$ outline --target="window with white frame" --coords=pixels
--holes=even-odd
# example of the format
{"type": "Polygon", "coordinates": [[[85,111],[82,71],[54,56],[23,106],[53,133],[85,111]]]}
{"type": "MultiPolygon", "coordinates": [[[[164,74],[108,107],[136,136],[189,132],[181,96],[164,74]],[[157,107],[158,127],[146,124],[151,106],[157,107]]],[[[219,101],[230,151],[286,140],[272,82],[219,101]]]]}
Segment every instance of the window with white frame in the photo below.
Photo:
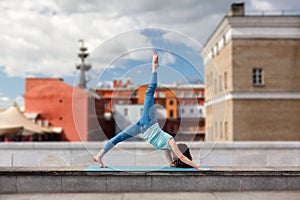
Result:
{"type": "Polygon", "coordinates": [[[203,112],[202,109],[203,108],[199,108],[199,112],[202,117],[203,112]]]}
{"type": "Polygon", "coordinates": [[[185,93],[185,97],[192,97],[192,92],[188,91],[185,93]]]}
{"type": "Polygon", "coordinates": [[[191,115],[192,114],[194,113],[194,109],[192,107],[190,110],[191,115]]]}
{"type": "Polygon", "coordinates": [[[256,86],[260,86],[264,85],[264,76],[263,69],[261,68],[253,68],[253,85],[256,86]]]}
{"type": "Polygon", "coordinates": [[[179,97],[183,97],[183,92],[182,91],[178,91],[177,93],[176,91],[176,96],[179,97]]]}

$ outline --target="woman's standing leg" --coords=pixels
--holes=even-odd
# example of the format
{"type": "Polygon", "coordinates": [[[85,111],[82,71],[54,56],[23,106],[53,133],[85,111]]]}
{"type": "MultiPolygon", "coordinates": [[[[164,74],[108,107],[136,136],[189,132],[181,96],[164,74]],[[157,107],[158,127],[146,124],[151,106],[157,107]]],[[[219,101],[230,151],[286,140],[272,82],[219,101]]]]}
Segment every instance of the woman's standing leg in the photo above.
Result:
{"type": "Polygon", "coordinates": [[[136,124],[138,123],[135,123],[129,126],[121,132],[109,140],[103,148],[103,149],[99,151],[99,153],[95,156],[93,158],[94,161],[98,163],[100,167],[104,168],[107,167],[103,164],[102,159],[103,156],[117,144],[126,140],[137,135],[141,132],[140,129],[140,127],[136,124]]]}

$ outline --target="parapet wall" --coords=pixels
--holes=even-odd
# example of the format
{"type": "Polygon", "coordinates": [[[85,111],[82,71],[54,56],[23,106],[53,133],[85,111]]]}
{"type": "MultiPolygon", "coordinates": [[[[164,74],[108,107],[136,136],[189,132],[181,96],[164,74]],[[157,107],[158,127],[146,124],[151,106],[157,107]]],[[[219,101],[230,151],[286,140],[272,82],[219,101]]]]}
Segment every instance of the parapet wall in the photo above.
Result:
{"type": "MultiPolygon", "coordinates": [[[[300,166],[300,142],[243,142],[221,143],[197,143],[189,144],[194,161],[206,166],[300,166]]],[[[91,161],[92,156],[98,152],[102,148],[105,143],[101,142],[75,143],[60,142],[58,143],[24,143],[0,143],[0,166],[84,166],[97,165],[91,161]]],[[[104,157],[105,164],[112,166],[155,166],[168,165],[164,156],[164,152],[154,150],[152,146],[144,142],[125,142],[118,145],[104,157]]]]}

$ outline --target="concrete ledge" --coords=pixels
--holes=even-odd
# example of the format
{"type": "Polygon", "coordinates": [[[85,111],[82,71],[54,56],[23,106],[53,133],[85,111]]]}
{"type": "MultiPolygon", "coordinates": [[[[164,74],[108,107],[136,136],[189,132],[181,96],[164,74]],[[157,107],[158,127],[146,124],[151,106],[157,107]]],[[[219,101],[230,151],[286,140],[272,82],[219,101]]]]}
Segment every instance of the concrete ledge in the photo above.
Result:
{"type": "Polygon", "coordinates": [[[84,171],[85,167],[40,167],[36,168],[26,167],[0,167],[0,193],[61,193],[84,192],[188,192],[209,192],[232,191],[257,191],[300,190],[300,167],[213,167],[211,171],[170,172],[123,172],[119,171],[113,172],[92,172],[84,171]]]}
{"type": "MultiPolygon", "coordinates": [[[[203,143],[199,142],[194,142],[190,144],[190,149],[193,156],[193,161],[199,164],[207,166],[296,166],[300,166],[300,142],[229,142],[219,143],[207,142],[203,143]]],[[[82,166],[87,164],[94,154],[96,154],[103,146],[106,142],[88,142],[84,143],[56,142],[47,143],[39,142],[21,143],[0,143],[0,166],[25,166],[30,167],[53,166],[82,166]]],[[[104,157],[105,164],[112,166],[128,165],[129,166],[156,166],[167,165],[162,151],[157,151],[149,144],[145,142],[125,142],[118,145],[108,153],[109,155],[104,157]]]]}

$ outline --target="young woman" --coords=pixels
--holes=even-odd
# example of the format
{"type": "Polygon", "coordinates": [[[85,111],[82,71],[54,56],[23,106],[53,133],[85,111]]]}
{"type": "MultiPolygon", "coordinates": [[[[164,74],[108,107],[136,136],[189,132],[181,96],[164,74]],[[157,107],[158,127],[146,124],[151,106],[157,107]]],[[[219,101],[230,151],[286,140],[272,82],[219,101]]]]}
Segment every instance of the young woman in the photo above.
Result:
{"type": "Polygon", "coordinates": [[[184,163],[193,167],[200,170],[207,170],[204,168],[202,168],[183,155],[179,149],[173,137],[162,130],[160,128],[154,113],[154,94],[157,87],[157,70],[159,66],[158,59],[158,55],[154,51],[152,61],[152,74],[151,81],[145,94],[144,103],[144,107],[141,119],[128,127],[107,142],[103,149],[95,156],[93,158],[94,161],[98,163],[100,167],[104,168],[105,166],[102,161],[102,157],[112,148],[118,143],[126,140],[131,137],[135,136],[141,133],[143,139],[148,141],[151,144],[157,149],[161,150],[165,150],[165,155],[168,161],[170,166],[174,167],[177,165],[172,161],[171,150],[174,155],[184,163]]]}

